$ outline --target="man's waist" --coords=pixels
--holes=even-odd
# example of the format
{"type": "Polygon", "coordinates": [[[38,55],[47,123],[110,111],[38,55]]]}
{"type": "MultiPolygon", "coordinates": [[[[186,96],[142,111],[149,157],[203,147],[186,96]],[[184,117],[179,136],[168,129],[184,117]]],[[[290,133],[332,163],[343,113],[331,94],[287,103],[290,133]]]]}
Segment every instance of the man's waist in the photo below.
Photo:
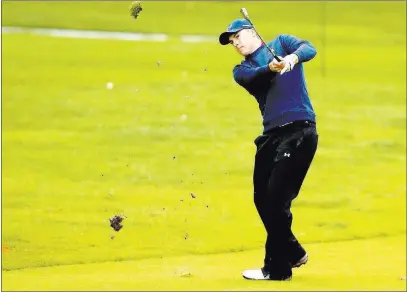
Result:
{"type": "Polygon", "coordinates": [[[283,124],[283,125],[278,126],[278,128],[287,128],[293,126],[302,126],[306,127],[311,126],[315,126],[316,124],[316,122],[311,120],[298,120],[296,121],[295,121],[283,124]]]}
{"type": "Polygon", "coordinates": [[[267,133],[275,129],[285,128],[291,125],[306,126],[310,126],[315,125],[315,116],[314,112],[305,111],[304,109],[300,111],[294,111],[285,113],[285,114],[275,118],[265,117],[263,123],[264,129],[263,133],[267,133]]]}

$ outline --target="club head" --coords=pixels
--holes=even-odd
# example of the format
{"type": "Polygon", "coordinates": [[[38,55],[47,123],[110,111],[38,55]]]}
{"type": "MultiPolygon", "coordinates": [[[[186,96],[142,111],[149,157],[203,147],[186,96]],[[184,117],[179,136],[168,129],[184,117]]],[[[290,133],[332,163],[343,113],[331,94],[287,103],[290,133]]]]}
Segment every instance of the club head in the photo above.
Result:
{"type": "Polygon", "coordinates": [[[249,20],[249,16],[247,11],[246,8],[241,8],[240,11],[243,17],[247,20],[249,20]]]}

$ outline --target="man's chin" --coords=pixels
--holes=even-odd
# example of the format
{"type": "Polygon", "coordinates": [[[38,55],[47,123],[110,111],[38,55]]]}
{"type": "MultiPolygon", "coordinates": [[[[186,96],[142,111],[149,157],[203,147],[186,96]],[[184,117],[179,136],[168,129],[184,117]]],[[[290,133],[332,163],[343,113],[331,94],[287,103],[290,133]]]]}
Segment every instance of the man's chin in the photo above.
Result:
{"type": "Polygon", "coordinates": [[[245,57],[246,56],[250,54],[246,51],[238,51],[238,52],[240,55],[245,57]]]}

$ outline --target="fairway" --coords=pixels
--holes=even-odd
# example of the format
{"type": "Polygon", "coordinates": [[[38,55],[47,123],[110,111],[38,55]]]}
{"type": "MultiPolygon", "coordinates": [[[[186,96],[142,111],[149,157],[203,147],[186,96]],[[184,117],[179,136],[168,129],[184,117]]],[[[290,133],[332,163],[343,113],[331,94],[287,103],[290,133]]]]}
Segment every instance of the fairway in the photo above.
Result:
{"type": "Polygon", "coordinates": [[[242,291],[255,290],[308,290],[312,291],[323,290],[352,290],[378,291],[391,290],[405,290],[406,284],[400,275],[405,275],[405,237],[399,236],[386,238],[340,242],[321,244],[310,244],[305,246],[311,256],[309,263],[295,272],[296,276],[295,281],[281,283],[248,281],[240,277],[241,270],[247,268],[247,264],[255,266],[259,263],[253,259],[262,257],[261,250],[212,255],[187,256],[154,258],[136,261],[125,261],[63,266],[12,271],[4,273],[5,289],[22,291],[31,289],[56,291],[61,290],[163,290],[238,290],[242,291]]]}
{"type": "Polygon", "coordinates": [[[241,277],[242,270],[262,265],[265,232],[253,205],[252,175],[255,147],[253,141],[262,130],[261,117],[255,100],[233,81],[232,69],[240,60],[231,47],[223,47],[215,42],[185,43],[178,37],[183,34],[204,34],[215,37],[234,18],[239,16],[240,3],[199,2],[147,3],[136,25],[120,13],[127,13],[128,2],[104,2],[96,9],[97,2],[54,2],[45,8],[41,2],[25,3],[32,13],[26,18],[17,17],[21,2],[3,3],[3,26],[10,26],[166,33],[170,36],[166,42],[141,42],[50,37],[23,33],[2,34],[2,290],[406,290],[406,260],[406,18],[404,2],[329,3],[325,42],[321,39],[321,7],[298,3],[314,17],[305,18],[301,13],[297,25],[276,16],[280,28],[268,24],[267,10],[276,7],[272,2],[251,2],[246,5],[265,39],[270,39],[278,33],[290,33],[309,39],[318,48],[317,58],[305,65],[309,93],[316,112],[320,140],[315,158],[298,199],[293,204],[294,232],[310,254],[310,263],[294,271],[293,281],[284,283],[244,281],[241,277]],[[109,218],[116,214],[126,215],[123,229],[116,233],[109,227],[109,218]],[[214,9],[213,26],[205,26],[204,9],[214,9]],[[94,10],[95,18],[86,18],[78,11],[94,10]],[[64,7],[75,17],[59,16],[64,7]],[[388,55],[392,65],[384,65],[380,58],[388,55]],[[364,18],[350,17],[361,11],[366,11],[364,18]],[[187,24],[194,18],[198,21],[196,27],[187,24]],[[165,13],[164,9],[174,9],[175,15],[165,13]],[[97,21],[105,14],[106,22],[97,21]],[[115,86],[106,88],[108,81],[115,86]]]}

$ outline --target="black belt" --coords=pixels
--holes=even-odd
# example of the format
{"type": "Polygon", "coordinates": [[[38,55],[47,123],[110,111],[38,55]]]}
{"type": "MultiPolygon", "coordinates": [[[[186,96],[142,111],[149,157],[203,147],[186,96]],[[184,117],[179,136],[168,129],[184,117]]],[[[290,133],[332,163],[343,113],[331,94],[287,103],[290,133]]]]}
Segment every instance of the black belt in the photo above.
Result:
{"type": "Polygon", "coordinates": [[[283,128],[287,126],[295,125],[308,126],[314,126],[317,124],[313,121],[305,120],[301,120],[299,121],[295,121],[287,123],[284,124],[279,126],[279,128],[283,128]]]}

